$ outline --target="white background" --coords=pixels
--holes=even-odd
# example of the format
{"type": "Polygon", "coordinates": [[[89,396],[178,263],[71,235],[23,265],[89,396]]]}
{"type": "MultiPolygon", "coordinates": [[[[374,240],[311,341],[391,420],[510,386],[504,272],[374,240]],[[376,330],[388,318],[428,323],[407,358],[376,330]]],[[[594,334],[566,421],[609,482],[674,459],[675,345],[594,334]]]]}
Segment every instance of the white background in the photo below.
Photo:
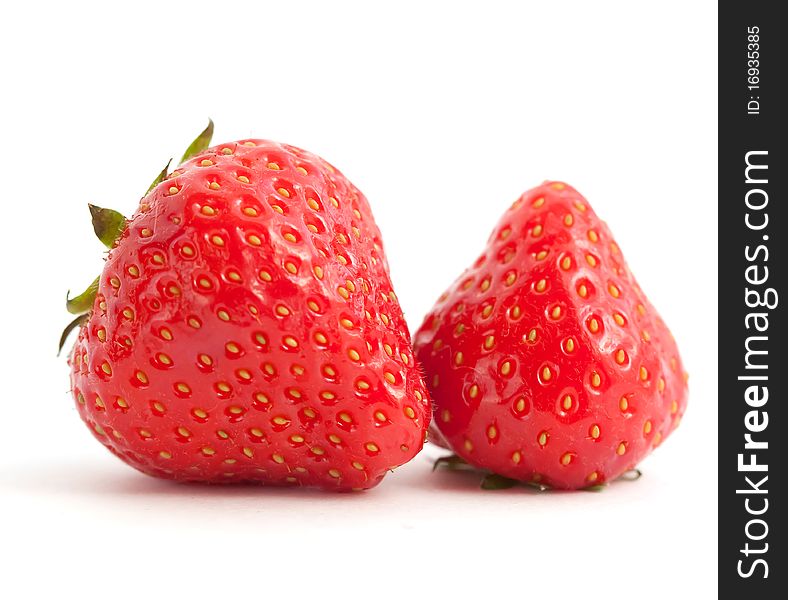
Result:
{"type": "Polygon", "coordinates": [[[0,206],[3,340],[0,453],[0,596],[11,600],[69,594],[81,598],[346,598],[509,597],[658,598],[669,592],[696,598],[716,597],[717,257],[716,2],[447,2],[191,2],[16,3],[4,7],[0,28],[2,202],[0,206]],[[65,291],[84,287],[102,267],[102,249],[91,233],[86,202],[112,206],[130,214],[153,175],[203,127],[209,115],[217,122],[216,142],[254,136],[289,142],[320,154],[336,165],[368,196],[385,240],[395,286],[413,331],[449,282],[477,256],[499,215],[521,192],[545,179],[563,179],[578,188],[610,225],[642,287],[675,333],[690,375],[690,406],[680,429],[642,465],[645,475],[638,483],[617,483],[602,493],[536,494],[525,491],[480,492],[475,477],[431,472],[426,452],[365,495],[329,495],[312,492],[180,486],[144,477],[120,463],[91,438],[71,404],[64,357],[55,358],[57,336],[69,318],[64,309],[65,291]]]}

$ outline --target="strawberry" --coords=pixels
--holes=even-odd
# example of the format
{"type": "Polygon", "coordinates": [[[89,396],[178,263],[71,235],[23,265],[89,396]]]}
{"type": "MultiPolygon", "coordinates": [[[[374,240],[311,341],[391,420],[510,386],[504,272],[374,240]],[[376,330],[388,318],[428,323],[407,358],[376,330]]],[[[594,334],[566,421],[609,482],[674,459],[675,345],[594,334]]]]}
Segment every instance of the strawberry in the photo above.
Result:
{"type": "Polygon", "coordinates": [[[523,194],[499,221],[482,256],[442,295],[415,337],[414,349],[423,367],[435,408],[434,426],[458,456],[474,466],[507,478],[558,488],[573,489],[599,485],[614,479],[638,463],[676,428],[687,403],[686,377],[673,337],[638,286],[608,228],[579,193],[561,182],[548,182],[523,194]]]}
{"type": "Polygon", "coordinates": [[[430,416],[429,401],[412,353],[407,326],[391,284],[379,233],[365,196],[336,169],[316,155],[295,147],[254,138],[207,148],[212,124],[187,151],[184,162],[169,174],[165,168],[128,222],[115,212],[91,206],[96,234],[111,247],[102,273],[92,287],[68,304],[79,316],[71,328],[79,326],[79,336],[70,355],[71,387],[80,415],[98,440],[119,458],[144,473],[169,479],[214,482],[252,481],[347,490],[376,486],[389,470],[410,460],[421,449],[430,416]]]}

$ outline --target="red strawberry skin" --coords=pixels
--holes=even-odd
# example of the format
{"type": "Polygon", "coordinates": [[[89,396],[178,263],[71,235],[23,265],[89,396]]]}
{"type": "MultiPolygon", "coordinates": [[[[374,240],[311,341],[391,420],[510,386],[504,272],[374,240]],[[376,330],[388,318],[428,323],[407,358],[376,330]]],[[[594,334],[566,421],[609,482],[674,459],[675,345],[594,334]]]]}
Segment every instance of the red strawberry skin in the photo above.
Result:
{"type": "Polygon", "coordinates": [[[471,464],[514,479],[573,490],[610,481],[636,465],[677,427],[687,403],[686,377],[674,339],[635,281],[610,231],[576,190],[561,182],[548,182],[523,194],[499,221],[482,256],[444,293],[415,336],[414,349],[426,373],[426,379],[435,407],[434,425],[457,454],[471,464]]]}
{"type": "Polygon", "coordinates": [[[79,413],[101,443],[128,464],[148,474],[169,479],[215,482],[257,481],[272,484],[317,486],[332,489],[361,489],[375,486],[389,470],[408,461],[421,449],[430,417],[429,400],[412,353],[409,333],[391,284],[379,234],[366,199],[341,173],[320,158],[301,149],[264,140],[244,140],[207,149],[178,168],[147,195],[108,256],[91,316],[81,330],[69,359],[72,389],[79,413]]]}

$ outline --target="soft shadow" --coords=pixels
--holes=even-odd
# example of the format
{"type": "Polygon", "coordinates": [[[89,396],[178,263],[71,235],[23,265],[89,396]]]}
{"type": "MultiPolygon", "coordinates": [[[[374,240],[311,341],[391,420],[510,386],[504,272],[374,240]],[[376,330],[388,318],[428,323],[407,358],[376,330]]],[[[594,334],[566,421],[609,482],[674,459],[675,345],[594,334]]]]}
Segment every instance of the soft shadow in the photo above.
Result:
{"type": "Polygon", "coordinates": [[[154,478],[120,465],[106,467],[76,462],[54,462],[29,465],[22,468],[4,470],[0,474],[0,490],[3,494],[16,492],[25,494],[49,496],[54,495],[65,495],[107,497],[156,496],[160,497],[177,496],[186,496],[206,498],[232,498],[277,499],[286,498],[292,501],[302,499],[311,501],[327,495],[335,499],[353,501],[365,495],[365,492],[342,493],[321,491],[313,488],[280,487],[249,483],[222,484],[184,483],[154,478]]]}

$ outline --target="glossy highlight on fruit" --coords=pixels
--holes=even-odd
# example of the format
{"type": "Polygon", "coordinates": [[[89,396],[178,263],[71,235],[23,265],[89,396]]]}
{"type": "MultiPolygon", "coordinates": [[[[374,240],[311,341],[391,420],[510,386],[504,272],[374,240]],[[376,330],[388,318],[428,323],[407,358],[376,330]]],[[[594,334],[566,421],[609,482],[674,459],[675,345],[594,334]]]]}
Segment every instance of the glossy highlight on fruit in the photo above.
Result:
{"type": "Polygon", "coordinates": [[[165,169],[112,245],[87,316],[81,318],[78,338],[69,358],[72,391],[81,417],[102,444],[128,464],[150,475],[177,480],[220,482],[255,481],[271,484],[315,486],[332,489],[361,489],[375,486],[389,470],[408,461],[421,449],[430,417],[429,400],[411,349],[408,330],[391,284],[379,232],[365,197],[336,169],[316,155],[292,146],[259,139],[248,139],[200,150],[170,173],[165,169]]]}
{"type": "Polygon", "coordinates": [[[414,346],[435,406],[434,426],[445,443],[469,464],[513,479],[567,489],[583,488],[611,481],[636,465],[678,426],[687,402],[686,376],[674,339],[635,281],[610,231],[576,190],[561,182],[548,182],[523,194],[502,217],[481,257],[443,294],[415,336],[414,346]]]}

